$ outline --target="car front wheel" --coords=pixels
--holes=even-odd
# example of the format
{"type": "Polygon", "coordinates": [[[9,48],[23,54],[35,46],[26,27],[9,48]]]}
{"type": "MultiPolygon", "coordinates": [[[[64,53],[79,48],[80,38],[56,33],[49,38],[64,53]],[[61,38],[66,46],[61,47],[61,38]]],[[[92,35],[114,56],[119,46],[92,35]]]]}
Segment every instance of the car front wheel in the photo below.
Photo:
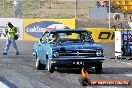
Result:
{"type": "Polygon", "coordinates": [[[55,69],[56,68],[52,65],[51,60],[48,59],[47,66],[48,71],[51,73],[53,73],[55,69]]]}
{"type": "Polygon", "coordinates": [[[36,66],[37,70],[44,70],[46,67],[46,65],[40,63],[40,61],[37,57],[36,62],[36,66]]]}
{"type": "Polygon", "coordinates": [[[96,67],[95,65],[95,70],[97,74],[102,73],[102,63],[98,64],[96,67]]]}

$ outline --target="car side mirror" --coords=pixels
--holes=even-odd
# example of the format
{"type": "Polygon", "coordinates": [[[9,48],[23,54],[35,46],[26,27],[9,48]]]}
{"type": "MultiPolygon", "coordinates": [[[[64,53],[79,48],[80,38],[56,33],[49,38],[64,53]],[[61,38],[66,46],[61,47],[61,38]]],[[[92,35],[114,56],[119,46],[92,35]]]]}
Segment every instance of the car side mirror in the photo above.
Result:
{"type": "Polygon", "coordinates": [[[41,37],[40,42],[42,42],[42,38],[41,37]]]}

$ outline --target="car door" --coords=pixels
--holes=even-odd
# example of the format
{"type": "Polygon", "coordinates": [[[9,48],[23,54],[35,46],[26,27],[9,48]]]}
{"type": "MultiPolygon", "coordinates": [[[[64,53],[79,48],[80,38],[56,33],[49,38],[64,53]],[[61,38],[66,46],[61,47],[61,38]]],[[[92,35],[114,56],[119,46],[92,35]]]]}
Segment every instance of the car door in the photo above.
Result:
{"type": "Polygon", "coordinates": [[[41,64],[45,64],[46,63],[46,59],[47,45],[47,39],[48,39],[46,34],[44,35],[40,38],[40,40],[38,46],[38,57],[40,60],[41,64]]]}

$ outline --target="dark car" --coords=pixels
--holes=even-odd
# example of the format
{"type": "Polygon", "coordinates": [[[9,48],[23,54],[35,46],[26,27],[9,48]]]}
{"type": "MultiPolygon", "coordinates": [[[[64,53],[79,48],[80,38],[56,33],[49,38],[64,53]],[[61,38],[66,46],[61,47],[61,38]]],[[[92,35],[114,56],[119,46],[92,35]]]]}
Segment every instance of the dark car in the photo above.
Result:
{"type": "Polygon", "coordinates": [[[58,30],[50,30],[45,32],[42,36],[39,41],[35,43],[33,51],[34,56],[35,54],[36,60],[36,68],[39,69],[45,69],[47,65],[47,67],[49,72],[52,73],[54,72],[55,68],[82,68],[84,65],[86,68],[91,67],[95,67],[95,69],[97,73],[101,73],[102,71],[102,64],[104,60],[103,51],[103,49],[101,45],[95,44],[90,32],[86,30],[80,29],[64,29],[60,30],[60,29],[58,30]]]}

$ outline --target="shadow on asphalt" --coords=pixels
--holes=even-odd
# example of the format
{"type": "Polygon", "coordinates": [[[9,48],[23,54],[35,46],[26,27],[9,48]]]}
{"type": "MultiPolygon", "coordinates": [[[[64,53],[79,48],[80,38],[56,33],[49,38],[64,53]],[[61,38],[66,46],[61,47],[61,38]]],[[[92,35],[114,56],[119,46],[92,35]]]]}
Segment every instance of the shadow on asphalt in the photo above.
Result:
{"type": "Polygon", "coordinates": [[[0,81],[1,81],[5,84],[10,88],[18,88],[16,85],[10,82],[5,78],[0,76],[0,81]]]}
{"type": "MultiPolygon", "coordinates": [[[[112,67],[106,67],[108,68],[103,68],[103,69],[102,73],[99,74],[132,74],[132,68],[131,67],[123,68],[118,68],[120,67],[116,68],[112,67]]],[[[55,71],[59,72],[60,73],[74,74],[81,74],[81,70],[79,69],[70,69],[66,68],[68,69],[56,69],[55,71]]],[[[93,69],[89,69],[87,70],[89,74],[96,74],[95,70],[93,69]]]]}
{"type": "MultiPolygon", "coordinates": [[[[65,68],[63,69],[56,69],[55,71],[59,72],[60,73],[75,74],[81,74],[81,69],[73,69],[65,68]]],[[[96,72],[92,69],[90,68],[86,70],[91,74],[94,74],[96,72]]]]}
{"type": "Polygon", "coordinates": [[[32,54],[28,55],[24,54],[14,55],[16,54],[10,54],[8,55],[0,55],[0,58],[3,59],[34,59],[34,56],[32,54]]]}
{"type": "Polygon", "coordinates": [[[102,74],[132,74],[132,67],[121,68],[117,67],[118,68],[112,67],[106,67],[108,68],[103,68],[103,70],[102,74]]]}

